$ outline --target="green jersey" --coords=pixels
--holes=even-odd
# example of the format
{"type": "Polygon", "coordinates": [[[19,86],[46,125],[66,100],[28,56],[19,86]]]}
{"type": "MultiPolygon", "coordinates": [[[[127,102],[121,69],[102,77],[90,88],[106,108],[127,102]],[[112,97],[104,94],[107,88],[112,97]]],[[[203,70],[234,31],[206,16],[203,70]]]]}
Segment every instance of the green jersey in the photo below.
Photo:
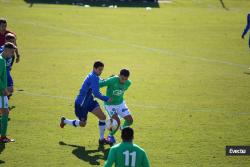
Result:
{"type": "Polygon", "coordinates": [[[131,84],[131,82],[132,81],[128,80],[123,84],[120,83],[120,80],[118,76],[114,76],[109,78],[108,78],[104,80],[100,80],[99,83],[100,88],[103,87],[107,86],[106,95],[107,96],[111,98],[112,98],[112,102],[105,102],[105,105],[118,105],[122,103],[123,102],[123,98],[124,92],[128,89],[131,84]]]}
{"type": "Polygon", "coordinates": [[[7,88],[7,77],[6,68],[6,64],[5,60],[2,56],[2,54],[0,54],[0,96],[1,94],[2,96],[3,90],[7,88]]]}
{"type": "Polygon", "coordinates": [[[112,167],[113,163],[115,163],[115,167],[150,167],[149,161],[146,154],[144,150],[135,144],[134,144],[131,142],[123,142],[114,146],[110,149],[107,161],[105,163],[104,167],[112,167]]]}

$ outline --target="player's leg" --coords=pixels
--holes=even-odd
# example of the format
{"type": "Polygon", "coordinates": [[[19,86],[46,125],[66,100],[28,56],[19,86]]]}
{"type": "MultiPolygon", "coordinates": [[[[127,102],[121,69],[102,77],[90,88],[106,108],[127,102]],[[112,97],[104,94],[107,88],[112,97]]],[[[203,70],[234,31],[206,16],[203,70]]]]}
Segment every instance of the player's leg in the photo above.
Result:
{"type": "Polygon", "coordinates": [[[122,126],[122,129],[126,127],[131,126],[133,123],[133,119],[132,115],[128,115],[124,117],[123,117],[125,121],[124,122],[122,126]]]}
{"type": "Polygon", "coordinates": [[[75,120],[68,119],[64,117],[61,117],[60,125],[61,129],[62,127],[63,129],[66,124],[76,127],[80,126],[81,127],[85,127],[87,123],[87,115],[88,113],[87,108],[78,104],[75,104],[75,112],[76,116],[80,119],[73,119],[75,120]]]}
{"type": "Polygon", "coordinates": [[[105,129],[106,127],[105,128],[106,122],[106,116],[101,109],[98,103],[96,102],[98,101],[94,101],[90,109],[91,113],[95,115],[99,120],[98,124],[99,130],[99,136],[100,134],[99,143],[100,145],[107,144],[112,144],[109,141],[104,138],[105,129]]]}
{"type": "Polygon", "coordinates": [[[79,127],[85,127],[87,123],[87,120],[83,119],[85,118],[73,119],[73,120],[65,118],[63,115],[61,118],[60,127],[63,128],[65,128],[63,127],[67,124],[75,127],[81,126],[79,127]]]}
{"type": "Polygon", "coordinates": [[[131,126],[133,123],[133,118],[125,102],[125,100],[120,106],[118,110],[118,115],[124,119],[125,120],[122,126],[121,127],[122,129],[128,126],[131,126]]]}
{"type": "Polygon", "coordinates": [[[119,128],[120,124],[120,120],[116,111],[119,106],[115,105],[105,105],[105,109],[107,112],[110,118],[115,119],[117,121],[118,125],[116,129],[109,132],[109,134],[107,138],[110,142],[111,143],[113,144],[116,143],[116,140],[114,136],[119,128]]]}
{"type": "Polygon", "coordinates": [[[1,132],[0,142],[5,143],[14,141],[14,139],[10,139],[6,137],[8,125],[8,117],[9,113],[8,106],[8,100],[7,96],[0,96],[0,113],[2,114],[1,123],[0,134],[1,132]]]}
{"type": "Polygon", "coordinates": [[[99,106],[97,107],[92,110],[92,114],[94,114],[99,120],[98,124],[99,128],[100,140],[104,139],[105,126],[106,124],[105,122],[106,118],[105,114],[104,114],[99,106]]]}

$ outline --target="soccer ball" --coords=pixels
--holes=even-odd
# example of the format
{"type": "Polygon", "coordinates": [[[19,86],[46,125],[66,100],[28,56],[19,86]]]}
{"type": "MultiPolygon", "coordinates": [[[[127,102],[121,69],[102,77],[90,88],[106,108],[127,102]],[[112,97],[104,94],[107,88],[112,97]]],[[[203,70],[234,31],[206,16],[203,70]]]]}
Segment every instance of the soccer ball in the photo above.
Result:
{"type": "Polygon", "coordinates": [[[115,130],[118,126],[118,124],[116,120],[111,118],[107,120],[106,121],[106,130],[107,128],[110,132],[111,131],[115,130]]]}

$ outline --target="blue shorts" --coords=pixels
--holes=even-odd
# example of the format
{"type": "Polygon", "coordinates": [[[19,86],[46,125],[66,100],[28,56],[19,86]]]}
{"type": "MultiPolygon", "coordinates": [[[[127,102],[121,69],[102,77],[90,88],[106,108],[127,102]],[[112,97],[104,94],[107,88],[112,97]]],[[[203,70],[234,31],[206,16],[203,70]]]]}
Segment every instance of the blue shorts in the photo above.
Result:
{"type": "Polygon", "coordinates": [[[13,85],[13,80],[9,70],[5,70],[7,71],[7,87],[13,87],[14,83],[13,85]]]}
{"type": "Polygon", "coordinates": [[[99,105],[97,101],[95,100],[89,100],[88,103],[85,104],[81,106],[80,104],[76,103],[75,104],[75,115],[80,119],[78,120],[86,121],[87,119],[88,112],[90,112],[94,110],[95,108],[99,107],[99,105]]]}

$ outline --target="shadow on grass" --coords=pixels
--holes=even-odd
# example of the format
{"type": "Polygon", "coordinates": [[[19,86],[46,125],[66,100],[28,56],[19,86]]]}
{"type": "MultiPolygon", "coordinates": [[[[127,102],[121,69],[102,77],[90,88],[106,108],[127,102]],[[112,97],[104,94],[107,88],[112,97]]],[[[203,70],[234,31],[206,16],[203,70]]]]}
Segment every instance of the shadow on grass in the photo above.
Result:
{"type": "Polygon", "coordinates": [[[0,143],[0,154],[4,151],[5,147],[5,143],[0,143]]]}
{"type": "Polygon", "coordinates": [[[248,72],[244,72],[244,74],[249,75],[250,75],[250,71],[248,72]]]}
{"type": "MultiPolygon", "coordinates": [[[[5,143],[0,143],[0,154],[4,151],[5,147],[5,143]]],[[[0,159],[0,164],[4,164],[6,162],[1,160],[0,159]]]]}
{"type": "Polygon", "coordinates": [[[10,111],[16,108],[16,106],[10,106],[9,109],[10,111]]]}
{"type": "Polygon", "coordinates": [[[116,7],[114,6],[121,7],[146,7],[159,8],[159,6],[158,2],[154,2],[154,0],[24,0],[25,2],[30,4],[30,7],[33,7],[33,5],[38,4],[57,4],[72,5],[76,5],[81,6],[88,5],[92,7],[116,7]]]}
{"type": "Polygon", "coordinates": [[[103,147],[105,146],[99,145],[98,149],[94,150],[85,150],[87,149],[83,146],[74,145],[70,144],[67,144],[60,140],[59,145],[63,146],[67,146],[75,148],[72,152],[77,158],[89,163],[91,165],[100,165],[100,164],[99,160],[101,159],[106,160],[108,155],[109,149],[110,148],[106,149],[103,147]],[[102,155],[98,154],[92,155],[89,155],[95,153],[100,153],[101,151],[102,155]]]}

